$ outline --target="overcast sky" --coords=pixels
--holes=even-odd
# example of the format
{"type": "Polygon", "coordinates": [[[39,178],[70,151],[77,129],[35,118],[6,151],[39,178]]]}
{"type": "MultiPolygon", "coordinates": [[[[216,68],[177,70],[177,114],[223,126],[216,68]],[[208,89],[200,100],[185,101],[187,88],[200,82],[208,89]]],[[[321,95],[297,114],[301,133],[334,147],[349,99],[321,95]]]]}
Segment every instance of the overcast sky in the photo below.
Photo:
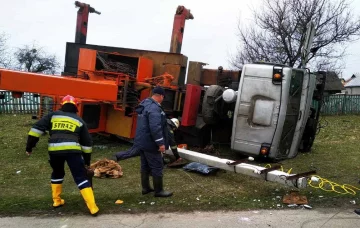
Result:
{"type": "MultiPolygon", "coordinates": [[[[242,17],[242,23],[246,23],[251,16],[249,6],[257,6],[261,0],[242,1],[238,0],[150,0],[134,0],[130,1],[110,0],[82,0],[89,4],[102,14],[89,14],[89,23],[87,39],[87,44],[91,44],[169,52],[170,43],[174,14],[178,5],[183,5],[192,11],[195,19],[186,21],[182,52],[191,61],[201,61],[209,64],[208,68],[216,68],[221,65],[225,68],[229,67],[229,57],[235,53],[238,42],[236,34],[238,18],[242,17]]],[[[9,37],[8,46],[13,47],[18,47],[24,44],[30,44],[34,41],[45,48],[48,52],[55,53],[63,65],[65,53],[65,42],[74,42],[77,11],[73,0],[0,0],[1,11],[0,16],[0,32],[5,32],[9,37]]],[[[347,79],[352,73],[360,72],[360,40],[352,45],[349,49],[343,76],[347,79]]],[[[360,0],[353,0],[354,13],[360,14],[360,0]]]]}

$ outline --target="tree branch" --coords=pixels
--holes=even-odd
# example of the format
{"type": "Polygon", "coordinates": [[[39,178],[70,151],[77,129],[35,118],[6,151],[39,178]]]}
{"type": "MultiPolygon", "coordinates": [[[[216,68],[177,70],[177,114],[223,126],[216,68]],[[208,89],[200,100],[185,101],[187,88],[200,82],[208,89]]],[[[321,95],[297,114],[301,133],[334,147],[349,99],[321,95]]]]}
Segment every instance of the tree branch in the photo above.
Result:
{"type": "Polygon", "coordinates": [[[284,63],[293,66],[300,64],[301,60],[301,54],[305,40],[305,34],[307,30],[307,24],[312,20],[315,24],[315,33],[313,46],[318,47],[318,51],[316,55],[310,55],[307,62],[313,66],[317,66],[311,62],[321,61],[323,67],[325,60],[329,63],[338,62],[336,58],[340,58],[344,55],[338,47],[360,38],[360,20],[352,15],[352,10],[348,0],[340,0],[336,3],[329,0],[263,0],[263,8],[253,12],[254,24],[249,25],[250,29],[238,27],[240,33],[239,38],[240,45],[236,57],[232,60],[232,65],[240,66],[246,62],[251,62],[261,60],[272,62],[284,63]]]}

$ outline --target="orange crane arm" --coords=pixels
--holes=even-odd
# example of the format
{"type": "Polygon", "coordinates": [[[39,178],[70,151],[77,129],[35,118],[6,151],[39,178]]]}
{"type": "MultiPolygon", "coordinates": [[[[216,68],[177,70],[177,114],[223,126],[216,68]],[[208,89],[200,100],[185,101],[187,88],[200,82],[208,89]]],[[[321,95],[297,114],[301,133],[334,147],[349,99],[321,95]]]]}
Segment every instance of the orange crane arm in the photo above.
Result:
{"type": "Polygon", "coordinates": [[[52,95],[63,96],[69,94],[75,97],[80,98],[104,101],[117,102],[118,86],[114,80],[113,82],[107,81],[95,81],[73,78],[59,76],[55,76],[33,73],[0,69],[0,89],[17,92],[25,92],[52,95]]]}

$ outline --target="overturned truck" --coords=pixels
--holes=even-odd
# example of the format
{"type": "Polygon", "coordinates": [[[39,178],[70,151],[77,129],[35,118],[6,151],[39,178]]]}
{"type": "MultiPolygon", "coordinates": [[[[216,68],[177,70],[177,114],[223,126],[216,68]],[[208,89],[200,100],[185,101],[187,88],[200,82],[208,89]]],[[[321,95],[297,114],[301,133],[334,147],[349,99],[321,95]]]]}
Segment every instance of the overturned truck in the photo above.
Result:
{"type": "MultiPolygon", "coordinates": [[[[188,58],[180,53],[185,24],[185,20],[193,19],[193,15],[184,6],[179,6],[174,17],[174,22],[170,52],[162,52],[86,44],[84,39],[66,44],[65,65],[61,76],[54,76],[0,69],[0,89],[12,91],[15,98],[22,97],[23,91],[40,95],[40,109],[37,118],[60,108],[60,100],[69,93],[81,101],[79,108],[79,114],[85,121],[91,133],[99,133],[116,136],[129,141],[134,139],[137,119],[135,108],[140,101],[151,95],[152,87],[161,85],[166,91],[165,99],[162,105],[168,118],[177,117],[182,122],[176,134],[176,143],[203,147],[213,142],[228,143],[234,152],[255,157],[262,157],[278,160],[296,157],[299,150],[309,151],[315,138],[315,133],[317,128],[326,73],[322,72],[311,73],[304,67],[299,69],[275,63],[265,63],[261,62],[244,65],[240,71],[227,71],[220,67],[214,70],[202,68],[206,64],[199,62],[188,62],[188,58]],[[321,75],[322,80],[316,81],[316,75],[321,75]]],[[[182,156],[194,161],[200,159],[204,162],[218,159],[207,155],[179,149],[182,156]]],[[[260,177],[265,173],[267,180],[275,181],[285,173],[258,167],[255,176],[260,177]]],[[[292,176],[295,181],[279,182],[296,186],[305,186],[306,180],[300,175],[292,176]]],[[[313,26],[309,26],[309,30],[303,56],[306,60],[311,45],[313,26]]],[[[212,163],[223,167],[223,161],[212,163]]],[[[226,161],[227,167],[235,162],[226,161]]],[[[250,175],[248,171],[242,173],[250,175]]]]}
{"type": "MultiPolygon", "coordinates": [[[[200,145],[206,144],[210,141],[229,144],[232,150],[251,156],[269,158],[273,160],[280,160],[295,157],[299,151],[310,151],[315,137],[318,124],[326,76],[326,72],[320,72],[312,73],[305,69],[294,68],[284,65],[269,63],[255,63],[244,65],[239,76],[237,84],[229,80],[227,85],[211,85],[204,89],[201,108],[198,114],[196,127],[181,127],[178,139],[179,142],[200,145]]],[[[222,76],[219,69],[218,75],[222,76]]]]}

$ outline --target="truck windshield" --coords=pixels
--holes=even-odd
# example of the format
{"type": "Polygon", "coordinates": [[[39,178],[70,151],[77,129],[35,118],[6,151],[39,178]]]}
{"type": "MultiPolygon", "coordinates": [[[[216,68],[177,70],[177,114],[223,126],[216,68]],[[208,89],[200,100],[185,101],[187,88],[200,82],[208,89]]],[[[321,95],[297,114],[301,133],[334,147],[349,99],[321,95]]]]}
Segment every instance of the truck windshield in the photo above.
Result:
{"type": "Polygon", "coordinates": [[[287,107],[286,116],[282,133],[280,142],[279,147],[280,156],[286,156],[290,149],[298,119],[299,115],[300,107],[301,96],[303,84],[304,72],[300,70],[293,69],[292,72],[290,86],[288,94],[288,100],[287,107]]]}

